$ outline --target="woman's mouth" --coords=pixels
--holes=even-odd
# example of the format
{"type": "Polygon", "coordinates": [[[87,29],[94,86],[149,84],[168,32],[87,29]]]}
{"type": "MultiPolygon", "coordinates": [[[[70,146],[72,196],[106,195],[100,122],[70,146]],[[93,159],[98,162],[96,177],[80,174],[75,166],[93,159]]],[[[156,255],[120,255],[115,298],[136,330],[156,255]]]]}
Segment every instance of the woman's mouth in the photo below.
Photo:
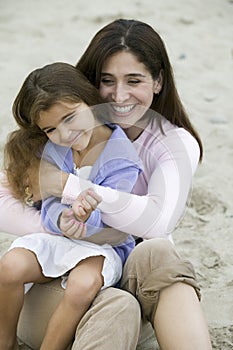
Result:
{"type": "Polygon", "coordinates": [[[115,104],[111,104],[113,111],[114,109],[115,114],[122,115],[120,116],[126,115],[132,111],[135,107],[135,105],[133,104],[121,106],[115,104]]]}

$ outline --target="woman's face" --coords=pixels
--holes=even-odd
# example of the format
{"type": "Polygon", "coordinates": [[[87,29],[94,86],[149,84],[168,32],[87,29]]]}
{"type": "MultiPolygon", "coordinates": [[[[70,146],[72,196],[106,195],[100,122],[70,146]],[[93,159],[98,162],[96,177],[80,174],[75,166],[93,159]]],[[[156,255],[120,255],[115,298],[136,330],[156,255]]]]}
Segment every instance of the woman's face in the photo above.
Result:
{"type": "Polygon", "coordinates": [[[84,103],[73,103],[64,101],[60,101],[53,105],[49,110],[41,112],[38,124],[42,131],[44,131],[50,140],[54,143],[62,146],[69,147],[75,150],[80,151],[84,150],[88,145],[90,141],[93,131],[94,123],[95,125],[94,117],[89,107],[84,103]]]}
{"type": "Polygon", "coordinates": [[[153,80],[151,73],[148,70],[145,65],[137,60],[136,56],[131,53],[125,51],[121,51],[109,57],[104,64],[102,69],[100,87],[100,93],[104,100],[111,103],[111,121],[119,125],[125,129],[129,128],[137,123],[142,117],[147,109],[149,109],[152,103],[154,94],[159,93],[161,86],[158,80],[153,80]]]}

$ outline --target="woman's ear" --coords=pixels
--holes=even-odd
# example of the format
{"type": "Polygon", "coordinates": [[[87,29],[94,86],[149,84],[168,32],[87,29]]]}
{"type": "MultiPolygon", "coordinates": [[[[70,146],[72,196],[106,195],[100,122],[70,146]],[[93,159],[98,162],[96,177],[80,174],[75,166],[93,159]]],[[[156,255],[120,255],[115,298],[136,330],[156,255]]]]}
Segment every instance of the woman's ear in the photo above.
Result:
{"type": "Polygon", "coordinates": [[[155,81],[154,84],[154,92],[155,94],[159,94],[162,88],[163,84],[163,72],[161,69],[158,77],[155,81]]]}

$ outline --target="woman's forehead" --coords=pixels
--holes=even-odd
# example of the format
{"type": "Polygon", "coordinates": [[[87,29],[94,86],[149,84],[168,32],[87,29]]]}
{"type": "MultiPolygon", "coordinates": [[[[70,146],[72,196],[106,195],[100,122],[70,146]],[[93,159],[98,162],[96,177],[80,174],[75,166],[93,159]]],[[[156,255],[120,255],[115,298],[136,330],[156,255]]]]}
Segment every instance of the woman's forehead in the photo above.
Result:
{"type": "Polygon", "coordinates": [[[102,74],[109,73],[113,74],[114,72],[120,74],[127,75],[131,74],[131,75],[148,73],[148,71],[146,67],[143,63],[139,61],[136,55],[130,52],[122,51],[119,52],[112,55],[108,58],[105,61],[102,68],[102,74]]]}

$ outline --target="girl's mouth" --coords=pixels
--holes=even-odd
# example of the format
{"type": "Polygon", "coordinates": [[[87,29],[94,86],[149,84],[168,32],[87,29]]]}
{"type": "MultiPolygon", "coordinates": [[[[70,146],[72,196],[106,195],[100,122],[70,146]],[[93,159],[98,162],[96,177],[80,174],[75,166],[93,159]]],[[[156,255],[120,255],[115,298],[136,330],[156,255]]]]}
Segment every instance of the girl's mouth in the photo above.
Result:
{"type": "Polygon", "coordinates": [[[67,144],[73,145],[73,144],[77,143],[77,142],[80,137],[82,133],[81,131],[72,139],[67,141],[67,144]]]}

